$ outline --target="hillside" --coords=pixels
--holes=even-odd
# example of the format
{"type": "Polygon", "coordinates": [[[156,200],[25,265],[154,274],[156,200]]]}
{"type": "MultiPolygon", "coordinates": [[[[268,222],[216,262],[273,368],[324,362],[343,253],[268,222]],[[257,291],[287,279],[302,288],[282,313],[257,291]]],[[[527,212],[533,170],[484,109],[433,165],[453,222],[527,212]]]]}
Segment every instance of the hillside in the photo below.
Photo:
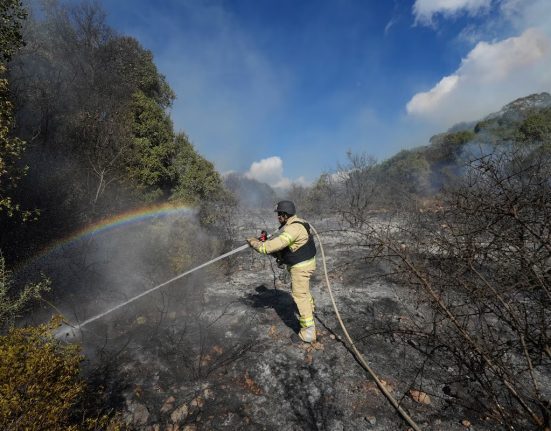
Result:
{"type": "Polygon", "coordinates": [[[409,192],[424,196],[430,196],[439,191],[442,187],[451,183],[465,171],[465,167],[469,160],[491,153],[493,149],[507,145],[529,143],[539,145],[544,141],[545,135],[551,134],[551,94],[542,93],[520,98],[504,106],[500,111],[488,115],[478,122],[454,126],[448,131],[431,137],[429,145],[402,151],[380,164],[378,171],[381,182],[394,189],[406,187],[409,192]]]}

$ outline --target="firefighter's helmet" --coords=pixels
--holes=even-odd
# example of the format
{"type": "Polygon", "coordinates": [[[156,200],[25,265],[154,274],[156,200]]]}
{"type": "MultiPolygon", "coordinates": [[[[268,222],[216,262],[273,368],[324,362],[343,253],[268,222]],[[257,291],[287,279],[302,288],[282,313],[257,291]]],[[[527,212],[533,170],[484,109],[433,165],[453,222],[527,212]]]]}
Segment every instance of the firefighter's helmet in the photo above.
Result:
{"type": "Polygon", "coordinates": [[[296,214],[295,204],[291,201],[285,200],[278,202],[278,203],[275,209],[275,212],[282,212],[286,213],[291,216],[292,215],[296,214]]]}

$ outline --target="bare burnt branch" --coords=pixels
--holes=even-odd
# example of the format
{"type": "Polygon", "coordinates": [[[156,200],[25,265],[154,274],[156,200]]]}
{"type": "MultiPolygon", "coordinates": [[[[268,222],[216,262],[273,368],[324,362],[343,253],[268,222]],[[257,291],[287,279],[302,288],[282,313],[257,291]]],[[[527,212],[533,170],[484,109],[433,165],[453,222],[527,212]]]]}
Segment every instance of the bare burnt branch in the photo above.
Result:
{"type": "MultiPolygon", "coordinates": [[[[550,391],[550,354],[551,208],[551,157],[545,152],[526,146],[522,148],[511,147],[471,161],[466,167],[465,178],[442,192],[440,205],[426,211],[408,211],[386,224],[367,223],[355,232],[357,249],[363,250],[365,261],[386,270],[377,274],[390,280],[410,286],[416,297],[420,313],[401,320],[398,328],[386,328],[421,353],[415,382],[437,369],[436,375],[448,389],[450,382],[459,382],[471,396],[475,393],[483,408],[483,414],[510,429],[533,427],[543,429],[548,424],[550,391]]],[[[454,393],[454,398],[467,398],[454,393]]]]}

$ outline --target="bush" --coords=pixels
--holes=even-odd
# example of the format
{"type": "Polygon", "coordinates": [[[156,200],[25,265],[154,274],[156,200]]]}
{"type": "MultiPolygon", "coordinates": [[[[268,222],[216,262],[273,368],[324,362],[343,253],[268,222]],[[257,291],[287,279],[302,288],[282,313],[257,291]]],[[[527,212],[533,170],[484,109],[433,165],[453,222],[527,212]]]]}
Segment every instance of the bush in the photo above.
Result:
{"type": "Polygon", "coordinates": [[[0,405],[0,430],[48,430],[52,431],[63,430],[102,430],[119,431],[126,428],[119,414],[111,411],[106,415],[104,405],[94,406],[94,402],[103,397],[88,388],[86,382],[80,375],[80,365],[84,358],[81,354],[79,346],[60,342],[53,335],[61,322],[61,317],[56,317],[49,323],[35,327],[11,328],[6,335],[0,337],[0,405]]]}
{"type": "Polygon", "coordinates": [[[31,302],[40,299],[42,292],[48,291],[50,282],[45,277],[41,282],[27,285],[16,296],[12,292],[13,284],[10,271],[6,267],[4,258],[0,250],[0,331],[4,330],[9,327],[13,326],[15,319],[21,315],[21,314],[31,302]]]}
{"type": "MultiPolygon", "coordinates": [[[[392,263],[393,275],[402,274],[406,283],[414,289],[416,301],[424,312],[409,323],[405,322],[400,330],[427,360],[436,365],[436,371],[431,370],[431,379],[439,379],[444,393],[461,404],[467,405],[469,398],[476,397],[478,410],[488,418],[510,429],[548,429],[550,413],[549,386],[551,355],[549,332],[550,323],[551,259],[551,156],[536,145],[503,150],[472,161],[464,178],[452,188],[443,191],[441,207],[433,212],[404,215],[400,228],[387,236],[373,232],[373,257],[388,259],[392,263]]],[[[421,371],[421,379],[428,376],[421,371]]]]}
{"type": "Polygon", "coordinates": [[[61,319],[55,319],[51,323],[29,328],[12,328],[7,335],[0,337],[0,379],[3,383],[0,387],[0,428],[8,430],[13,429],[30,429],[67,430],[78,429],[71,422],[71,410],[83,392],[85,384],[79,377],[79,366],[82,359],[77,345],[63,345],[54,338],[52,333],[59,324],[61,319]]]}

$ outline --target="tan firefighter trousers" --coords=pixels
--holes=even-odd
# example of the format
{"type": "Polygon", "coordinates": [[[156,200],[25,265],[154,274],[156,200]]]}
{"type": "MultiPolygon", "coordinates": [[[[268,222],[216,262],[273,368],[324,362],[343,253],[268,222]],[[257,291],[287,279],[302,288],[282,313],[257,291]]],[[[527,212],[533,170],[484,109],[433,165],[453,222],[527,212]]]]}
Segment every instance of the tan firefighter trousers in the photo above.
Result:
{"type": "Polygon", "coordinates": [[[310,292],[310,278],[316,268],[315,258],[308,261],[300,263],[289,268],[291,276],[292,290],[292,296],[298,309],[300,317],[299,318],[300,327],[303,328],[309,327],[314,325],[313,310],[313,299],[310,292]]]}

